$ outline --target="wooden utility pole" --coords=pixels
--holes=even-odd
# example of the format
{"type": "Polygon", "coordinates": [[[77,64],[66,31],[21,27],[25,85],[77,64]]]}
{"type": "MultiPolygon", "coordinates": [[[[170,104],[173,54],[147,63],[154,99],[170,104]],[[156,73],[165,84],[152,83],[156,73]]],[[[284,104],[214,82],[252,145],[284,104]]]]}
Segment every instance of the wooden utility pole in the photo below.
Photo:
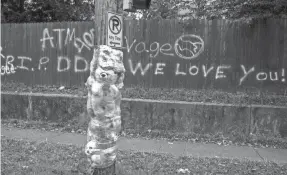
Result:
{"type": "MultiPolygon", "coordinates": [[[[96,115],[98,117],[102,115],[106,118],[105,114],[109,114],[109,111],[107,106],[101,106],[96,101],[100,99],[103,104],[110,104],[109,98],[99,98],[91,93],[93,89],[93,93],[98,93],[97,89],[108,92],[111,90],[117,92],[113,102],[115,107],[113,107],[113,119],[109,122],[99,120],[100,118],[92,117],[88,127],[87,141],[88,142],[85,148],[85,152],[88,156],[88,159],[91,164],[89,170],[90,175],[116,175],[115,162],[116,157],[114,153],[116,152],[117,148],[116,144],[117,136],[119,133],[121,120],[119,107],[120,108],[121,95],[119,89],[121,89],[123,85],[122,83],[124,76],[125,69],[123,64],[122,57],[123,52],[115,50],[123,48],[123,19],[122,15],[118,14],[119,6],[120,2],[124,1],[128,10],[125,11],[134,11],[133,5],[136,5],[136,7],[146,9],[150,3],[150,0],[95,0],[95,39],[94,45],[100,47],[96,48],[100,51],[102,48],[103,52],[109,50],[109,56],[114,59],[115,65],[110,65],[117,67],[114,71],[115,75],[118,75],[117,85],[114,84],[114,90],[108,83],[109,87],[105,84],[101,86],[101,84],[96,82],[97,81],[93,75],[89,77],[86,83],[88,89],[87,110],[90,116],[96,115]],[[90,88],[94,85],[96,88],[90,88]],[[103,150],[99,152],[94,150],[103,150]],[[107,123],[111,123],[111,125],[107,125],[107,123]],[[109,165],[114,161],[113,165],[109,165]],[[108,135],[108,130],[111,131],[108,135]],[[92,154],[93,151],[97,153],[92,154]],[[102,113],[100,109],[104,111],[102,113]],[[114,130],[110,129],[114,127],[114,130]],[[105,139],[109,137],[111,139],[105,139]],[[138,4],[142,6],[137,6],[138,4]],[[115,54],[111,56],[110,54],[115,54]]],[[[96,65],[96,55],[91,62],[92,65],[96,65]]]]}
{"type": "Polygon", "coordinates": [[[107,29],[107,22],[108,24],[107,17],[107,12],[109,11],[117,13],[118,12],[118,8],[119,0],[95,0],[95,41],[96,41],[95,45],[107,45],[106,41],[107,29]]]}
{"type": "MultiPolygon", "coordinates": [[[[118,0],[95,0],[95,24],[94,26],[95,30],[95,34],[94,45],[96,46],[105,45],[109,45],[105,42],[107,42],[107,36],[108,16],[108,12],[112,12],[117,13],[118,9],[118,0]]],[[[115,166],[115,162],[113,165],[106,167],[98,168],[91,165],[90,166],[88,171],[89,175],[115,175],[116,173],[115,166]]],[[[111,149],[110,146],[109,149],[111,149]]],[[[95,155],[98,156],[100,155],[95,155]]]]}

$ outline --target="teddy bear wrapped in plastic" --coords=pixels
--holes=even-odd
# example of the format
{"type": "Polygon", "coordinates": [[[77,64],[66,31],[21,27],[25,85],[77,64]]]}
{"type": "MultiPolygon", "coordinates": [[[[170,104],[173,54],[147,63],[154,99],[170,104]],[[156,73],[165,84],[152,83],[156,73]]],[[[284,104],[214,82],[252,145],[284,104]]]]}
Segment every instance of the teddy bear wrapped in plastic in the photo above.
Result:
{"type": "Polygon", "coordinates": [[[123,83],[125,70],[123,62],[123,52],[118,50],[113,49],[110,47],[105,45],[101,45],[94,49],[93,59],[90,64],[90,75],[87,80],[86,85],[88,90],[87,111],[90,118],[87,134],[87,144],[85,148],[85,152],[87,156],[92,168],[102,168],[110,166],[115,162],[116,158],[117,144],[116,144],[121,128],[120,104],[121,100],[121,94],[119,90],[123,87],[123,83]]]}

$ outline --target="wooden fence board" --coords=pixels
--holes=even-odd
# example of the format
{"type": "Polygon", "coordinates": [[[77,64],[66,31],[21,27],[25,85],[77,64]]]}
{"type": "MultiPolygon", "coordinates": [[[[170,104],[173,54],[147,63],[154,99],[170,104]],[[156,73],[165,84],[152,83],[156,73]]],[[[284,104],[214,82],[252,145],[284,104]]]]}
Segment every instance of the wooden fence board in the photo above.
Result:
{"type": "MultiPolygon", "coordinates": [[[[127,70],[125,81],[125,87],[136,85],[147,87],[179,88],[196,89],[219,89],[227,91],[236,91],[250,88],[275,92],[282,94],[286,91],[287,75],[287,20],[281,19],[269,19],[258,21],[252,24],[246,24],[224,20],[193,20],[183,24],[175,20],[124,20],[124,36],[125,54],[124,63],[127,70]]],[[[61,23],[38,23],[16,24],[1,24],[1,78],[2,83],[12,80],[32,85],[38,84],[47,85],[82,86],[88,77],[89,71],[89,64],[91,60],[94,40],[94,22],[63,22],[61,23]]]]}

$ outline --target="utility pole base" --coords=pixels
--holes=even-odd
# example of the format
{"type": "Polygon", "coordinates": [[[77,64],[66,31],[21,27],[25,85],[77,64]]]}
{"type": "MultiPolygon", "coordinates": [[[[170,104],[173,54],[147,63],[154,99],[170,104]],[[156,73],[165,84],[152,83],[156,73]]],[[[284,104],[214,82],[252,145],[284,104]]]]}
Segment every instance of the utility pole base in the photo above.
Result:
{"type": "Polygon", "coordinates": [[[93,169],[91,175],[116,175],[116,173],[115,162],[113,162],[115,163],[110,166],[105,168],[97,168],[93,169]]]}

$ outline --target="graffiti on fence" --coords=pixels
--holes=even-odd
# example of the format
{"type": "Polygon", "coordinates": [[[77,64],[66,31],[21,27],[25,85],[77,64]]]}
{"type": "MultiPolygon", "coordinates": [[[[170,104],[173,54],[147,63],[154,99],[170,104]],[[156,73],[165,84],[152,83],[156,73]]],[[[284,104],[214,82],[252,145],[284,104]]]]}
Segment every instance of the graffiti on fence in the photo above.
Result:
{"type": "MultiPolygon", "coordinates": [[[[72,46],[76,48],[78,54],[75,54],[73,60],[67,56],[57,55],[57,72],[66,72],[71,70],[72,65],[74,65],[73,70],[76,73],[87,72],[89,67],[89,60],[79,55],[85,47],[88,51],[92,51],[94,33],[94,29],[90,29],[89,32],[85,32],[82,34],[82,38],[75,35],[75,29],[69,29],[71,28],[64,29],[60,28],[51,30],[54,32],[51,32],[46,27],[43,31],[43,35],[40,41],[42,50],[49,49],[61,49],[65,46],[72,44],[72,46]],[[79,68],[78,66],[81,61],[84,66],[83,68],[79,68]],[[55,42],[54,35],[58,35],[58,40],[55,42]]],[[[145,52],[148,53],[150,58],[155,58],[161,54],[167,56],[177,56],[183,59],[194,59],[202,53],[204,49],[204,42],[199,35],[185,34],[177,38],[173,45],[169,43],[152,42],[149,46],[143,41],[138,42],[135,38],[131,44],[125,35],[126,48],[128,54],[134,51],[138,54],[145,52]]],[[[232,65],[221,65],[208,67],[207,65],[190,65],[187,70],[182,70],[182,67],[187,67],[179,63],[174,64],[174,76],[202,76],[204,79],[208,76],[213,76],[215,80],[220,79],[227,78],[227,70],[232,68],[232,65]]],[[[4,58],[5,63],[1,68],[1,75],[15,74],[17,69],[20,69],[29,71],[42,70],[47,71],[47,65],[50,61],[50,58],[46,56],[40,58],[36,68],[28,68],[25,64],[33,59],[25,56],[18,56],[8,55],[5,57],[1,52],[1,58],[4,58]],[[20,60],[18,66],[13,63],[16,59],[20,60]]],[[[254,76],[255,80],[262,81],[268,80],[273,81],[280,81],[285,82],[285,70],[283,67],[280,71],[270,72],[256,72],[255,66],[248,68],[244,65],[240,65],[241,75],[237,85],[242,85],[245,79],[250,76],[254,76]]],[[[140,61],[133,65],[132,59],[128,59],[128,69],[132,75],[136,76],[138,71],[141,76],[145,76],[150,69],[154,69],[154,75],[164,75],[167,63],[162,62],[154,63],[147,63],[144,67],[140,61]]]]}
{"type": "MultiPolygon", "coordinates": [[[[60,28],[52,29],[52,33],[48,28],[44,28],[42,38],[39,39],[41,46],[42,51],[53,49],[57,49],[62,50],[64,46],[69,48],[71,45],[76,48],[77,52],[74,56],[74,60],[65,55],[57,55],[57,68],[56,72],[66,72],[71,70],[71,63],[73,62],[74,67],[73,68],[75,73],[82,72],[87,72],[89,67],[89,60],[80,55],[85,48],[87,51],[91,51],[94,44],[94,30],[93,28],[88,31],[83,33],[80,37],[75,35],[75,28],[69,29],[71,28],[60,28]],[[79,68],[79,64],[81,61],[84,65],[84,68],[79,68]],[[54,35],[59,36],[56,42],[54,35]]],[[[4,60],[4,64],[1,68],[1,75],[6,75],[15,74],[17,69],[19,70],[34,71],[39,70],[37,71],[47,70],[47,66],[52,59],[46,56],[40,58],[38,62],[36,67],[30,67],[32,68],[27,67],[27,62],[32,62],[32,58],[25,56],[16,56],[10,55],[4,56],[2,53],[2,48],[2,46],[0,52],[1,52],[2,64],[4,60]]],[[[55,71],[54,69],[50,71],[55,71]]]]}
{"type": "MultiPolygon", "coordinates": [[[[57,36],[58,34],[57,48],[61,50],[63,48],[63,44],[65,46],[72,42],[73,45],[76,49],[78,54],[82,53],[83,49],[88,49],[86,50],[91,51],[94,45],[94,30],[93,28],[88,31],[90,32],[85,32],[82,34],[82,38],[80,37],[75,36],[75,28],[70,29],[70,28],[64,29],[66,28],[57,28],[59,29],[54,29],[51,31],[56,32],[57,36]]],[[[75,55],[74,58],[74,72],[78,73],[79,72],[87,72],[89,67],[89,64],[87,59],[79,55],[75,55]],[[78,63],[81,62],[85,65],[82,69],[78,68],[78,63]]],[[[57,72],[65,72],[70,70],[71,68],[71,64],[72,60],[69,57],[65,56],[58,56],[57,59],[57,72]],[[64,62],[66,66],[65,68],[64,66],[64,62]]],[[[49,41],[50,45],[51,48],[55,48],[54,39],[53,33],[51,34],[48,29],[49,28],[45,28],[43,31],[43,36],[40,40],[42,43],[42,50],[46,50],[46,42],[49,41]]],[[[49,59],[46,57],[45,57],[47,61],[48,63],[49,59]]]]}
{"type": "MultiPolygon", "coordinates": [[[[177,76],[203,76],[201,77],[205,78],[208,76],[213,76],[215,80],[220,79],[227,78],[228,74],[227,70],[228,70],[232,69],[232,65],[225,65],[211,66],[209,67],[205,65],[200,66],[196,65],[190,65],[188,69],[185,71],[180,68],[182,68],[180,63],[176,63],[174,67],[174,74],[177,76]]],[[[258,81],[263,81],[267,80],[274,81],[280,81],[285,82],[285,70],[283,67],[281,70],[277,71],[270,71],[266,72],[262,71],[256,71],[254,66],[248,69],[245,65],[240,65],[241,70],[240,75],[241,73],[241,76],[238,82],[238,85],[242,85],[244,81],[248,78],[246,77],[255,76],[252,78],[254,78],[258,81]]],[[[138,71],[141,76],[145,76],[148,71],[154,67],[153,71],[154,75],[164,75],[164,68],[165,68],[167,64],[162,62],[163,63],[156,63],[155,65],[151,63],[147,63],[144,67],[141,62],[136,63],[135,66],[132,62],[132,58],[128,60],[129,65],[129,69],[135,77],[138,71]]]]}
{"type": "Polygon", "coordinates": [[[62,49],[63,45],[67,45],[71,42],[73,42],[74,48],[75,46],[79,54],[80,53],[81,53],[84,48],[88,49],[90,51],[91,49],[94,45],[94,30],[93,28],[88,31],[90,32],[85,32],[82,34],[82,38],[78,37],[75,36],[75,28],[70,29],[70,28],[64,29],[66,28],[62,28],[52,29],[53,32],[49,31],[48,27],[43,30],[43,36],[40,40],[42,43],[42,50],[45,50],[46,48],[46,42],[48,42],[49,40],[50,46],[51,48],[55,48],[55,46],[54,42],[55,42],[59,43],[57,45],[59,49],[62,49]],[[58,35],[58,41],[54,41],[54,34],[58,35]]]}
{"type": "MultiPolygon", "coordinates": [[[[24,56],[20,56],[14,57],[13,55],[9,55],[5,56],[1,53],[1,58],[3,58],[5,62],[4,61],[4,65],[1,66],[1,75],[6,75],[15,74],[17,69],[20,69],[28,71],[33,71],[36,69],[32,68],[28,68],[24,63],[26,61],[32,61],[32,58],[24,56]],[[20,60],[19,65],[17,65],[13,62],[17,60],[20,60]]],[[[49,62],[49,58],[47,57],[41,57],[39,61],[38,67],[37,65],[38,70],[44,69],[46,71],[47,68],[42,68],[43,65],[48,63],[49,62]]],[[[3,64],[3,59],[2,62],[3,64]]]]}
{"type": "MultiPolygon", "coordinates": [[[[8,55],[5,57],[2,53],[1,56],[5,60],[4,65],[1,66],[1,75],[6,75],[15,74],[17,70],[21,70],[20,69],[28,71],[36,71],[38,68],[38,71],[42,71],[42,70],[46,71],[47,69],[46,65],[50,62],[50,58],[45,56],[46,57],[41,57],[38,62],[37,67],[28,68],[25,64],[25,62],[29,61],[30,63],[32,60],[32,58],[24,56],[18,56],[14,57],[13,55],[8,55]],[[13,62],[17,60],[22,60],[18,63],[20,64],[16,64],[13,62]]],[[[78,55],[75,55],[73,65],[74,65],[73,69],[75,73],[82,72],[87,72],[89,67],[89,63],[88,62],[85,58],[78,55]],[[84,68],[79,68],[79,62],[81,62],[85,64],[84,68]]],[[[64,56],[58,56],[57,59],[57,72],[63,72],[70,71],[71,69],[71,64],[72,60],[68,57],[64,56]]]]}
{"type": "Polygon", "coordinates": [[[155,41],[148,45],[144,42],[143,41],[139,42],[138,43],[136,39],[134,39],[132,43],[129,43],[128,39],[125,35],[125,40],[127,48],[127,52],[130,53],[132,49],[133,50],[137,53],[139,54],[145,52],[150,53],[148,57],[154,58],[161,54],[168,56],[175,56],[175,54],[179,57],[185,59],[193,59],[200,55],[203,52],[204,48],[204,43],[203,39],[199,36],[191,34],[184,34],[179,37],[178,37],[173,45],[170,43],[165,43],[161,45],[159,42],[155,41]]]}
{"type": "MultiPolygon", "coordinates": [[[[196,88],[205,86],[220,87],[227,88],[222,84],[227,84],[231,87],[242,86],[261,86],[260,82],[265,82],[270,87],[276,84],[277,89],[285,88],[286,80],[286,69],[285,54],[282,50],[282,43],[287,42],[276,42],[280,36],[270,32],[272,47],[267,46],[260,37],[252,38],[252,36],[247,36],[241,37],[239,31],[244,29],[231,28],[222,34],[219,29],[202,26],[198,30],[186,31],[178,30],[177,26],[169,31],[156,31],[151,25],[151,29],[129,28],[128,32],[124,34],[125,57],[124,62],[126,69],[126,77],[127,85],[137,84],[139,79],[152,86],[167,86],[196,88]]],[[[23,31],[17,30],[17,26],[11,29],[11,25],[5,25],[6,29],[2,36],[7,38],[3,40],[3,53],[1,48],[1,75],[7,75],[8,79],[16,79],[20,81],[26,81],[18,77],[31,76],[37,77],[30,81],[45,83],[42,77],[43,76],[47,79],[53,75],[53,79],[46,82],[49,83],[60,83],[75,84],[81,81],[89,72],[89,62],[91,61],[94,45],[95,31],[93,22],[85,23],[46,24],[44,25],[40,24],[24,27],[27,31],[31,30],[33,32],[26,32],[23,40],[27,40],[28,46],[23,46],[22,43],[18,43],[19,37],[16,39],[7,36],[14,36],[10,33],[17,33],[21,37],[23,31]]],[[[262,37],[264,32],[260,29],[262,37]]],[[[259,26],[255,29],[259,31],[259,26]]],[[[162,23],[168,24],[168,21],[162,23]]],[[[159,26],[159,29],[164,28],[159,26]]]]}
{"type": "Polygon", "coordinates": [[[12,62],[14,61],[14,57],[11,55],[4,56],[2,53],[2,48],[0,45],[0,49],[1,63],[1,75],[3,75],[7,74],[7,75],[11,74],[15,74],[16,72],[15,73],[15,68],[12,62]],[[3,65],[2,59],[6,60],[5,61],[5,64],[3,65]]]}
{"type": "MultiPolygon", "coordinates": [[[[126,44],[127,48],[127,52],[130,53],[132,49],[139,54],[143,52],[150,52],[149,56],[153,58],[157,57],[160,53],[164,55],[171,56],[175,56],[175,52],[179,58],[188,59],[192,59],[196,58],[199,54],[203,52],[204,48],[204,43],[202,39],[198,36],[190,34],[184,34],[179,37],[175,42],[173,47],[170,43],[165,43],[161,45],[160,43],[155,41],[149,45],[148,50],[145,42],[137,42],[135,38],[132,43],[129,43],[127,37],[125,37],[126,44]]],[[[79,55],[84,49],[84,48],[91,52],[94,45],[94,29],[90,29],[89,32],[85,32],[82,34],[82,38],[75,35],[75,29],[66,28],[68,29],[61,28],[53,29],[51,33],[48,28],[44,28],[43,31],[42,38],[39,39],[41,43],[41,47],[43,51],[47,49],[57,49],[61,50],[65,46],[72,44],[76,49],[79,55]],[[59,36],[56,42],[54,35],[59,36]]],[[[31,63],[32,58],[24,56],[16,56],[8,55],[6,58],[6,66],[8,69],[1,72],[2,75],[6,74],[15,73],[14,68],[17,69],[29,70],[33,71],[37,69],[39,70],[48,69],[44,66],[50,62],[50,58],[46,56],[40,58],[38,64],[37,68],[29,68],[24,65],[24,62],[30,61],[31,63]],[[21,65],[14,66],[13,62],[17,59],[21,60],[21,65]]],[[[72,61],[69,57],[61,55],[57,55],[57,72],[65,72],[70,70],[72,61]]],[[[76,54],[74,57],[74,72],[88,72],[88,60],[81,56],[76,54]],[[83,62],[85,65],[85,67],[81,69],[78,68],[78,62],[83,62]]],[[[161,70],[165,63],[162,63],[162,65],[158,64],[157,73],[155,74],[162,74],[161,70]]],[[[133,68],[129,70],[134,74],[133,68]]],[[[143,70],[142,75],[145,74],[143,70]]]]}

